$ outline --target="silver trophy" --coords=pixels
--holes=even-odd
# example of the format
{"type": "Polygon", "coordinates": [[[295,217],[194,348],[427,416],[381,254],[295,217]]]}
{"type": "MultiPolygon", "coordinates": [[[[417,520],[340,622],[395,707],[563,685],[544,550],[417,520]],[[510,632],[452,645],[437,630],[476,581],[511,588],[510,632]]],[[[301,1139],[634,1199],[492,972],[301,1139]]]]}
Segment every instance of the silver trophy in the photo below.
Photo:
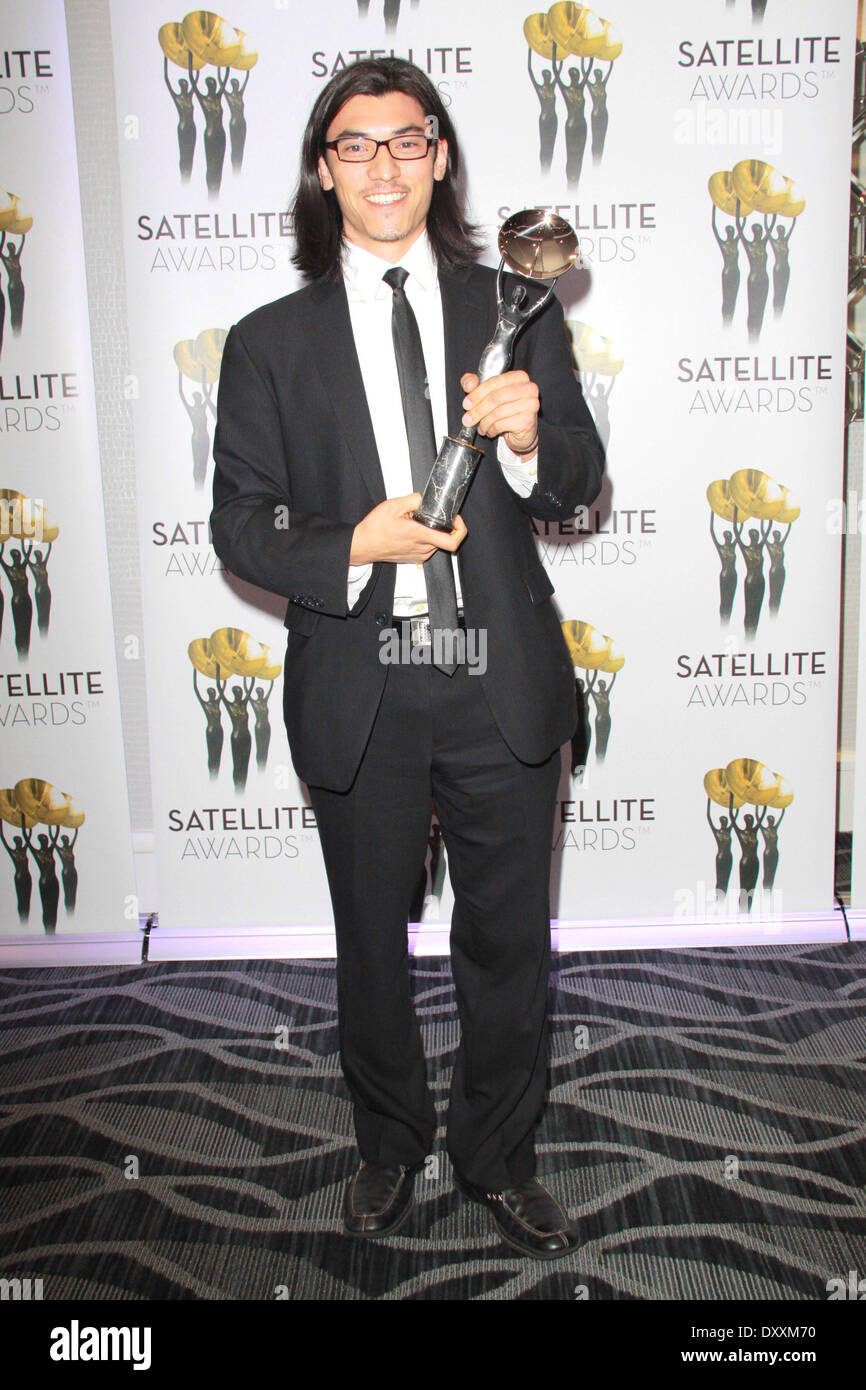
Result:
{"type": "MultiPolygon", "coordinates": [[[[530,280],[554,280],[579,261],[578,238],[569,223],[552,213],[541,209],[527,209],[514,214],[502,225],[497,239],[501,257],[496,284],[498,315],[496,331],[482,353],[477,374],[482,382],[507,370],[511,360],[515,338],[525,324],[542,309],[553,293],[553,282],[542,296],[531,297],[523,284],[514,285],[507,304],[503,295],[503,271],[507,268],[515,274],[530,280]]],[[[477,426],[463,426],[456,437],[445,436],[425,488],[420,506],[413,514],[414,519],[433,529],[449,532],[453,529],[453,519],[460,509],[483,452],[474,443],[477,426]]]]}

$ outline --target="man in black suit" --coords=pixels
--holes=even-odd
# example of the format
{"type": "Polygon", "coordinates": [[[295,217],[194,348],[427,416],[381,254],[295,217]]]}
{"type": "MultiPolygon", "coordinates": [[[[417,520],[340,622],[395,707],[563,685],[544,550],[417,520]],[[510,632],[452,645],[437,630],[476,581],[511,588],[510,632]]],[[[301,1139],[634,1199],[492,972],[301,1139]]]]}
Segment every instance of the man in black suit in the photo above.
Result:
{"type": "Polygon", "coordinates": [[[461,1026],[447,1116],[447,1147],[462,1191],[491,1209],[497,1229],[516,1248],[539,1259],[563,1255],[576,1246],[575,1227],[535,1176],[534,1134],[546,1086],[546,990],[550,956],[549,875],[560,745],[572,737],[576,719],[573,671],[528,518],[567,518],[599,493],[604,454],[574,375],[560,306],[554,299],[518,337],[513,369],[480,384],[473,371],[496,323],[495,273],[475,263],[479,248],[457,202],[457,136],[434,88],[419,69],[400,59],[362,61],[336,74],[319,95],[307,126],[293,214],[298,264],[312,284],[243,318],[225,342],[220,382],[211,527],[215,550],[234,574],[288,598],[284,709],[293,762],[315,809],[335,915],[341,1060],[351,1098],[361,1162],[345,1193],[344,1226],[352,1234],[374,1236],[395,1230],[411,1208],[415,1174],[432,1148],[437,1121],[408,984],[407,915],[427,844],[432,798],[441,824],[454,890],[451,955],[461,1026]],[[485,453],[452,533],[440,533],[411,519],[421,495],[412,480],[413,414],[420,398],[436,436],[476,423],[485,453]],[[476,661],[439,662],[430,619],[450,610],[476,661]]]}

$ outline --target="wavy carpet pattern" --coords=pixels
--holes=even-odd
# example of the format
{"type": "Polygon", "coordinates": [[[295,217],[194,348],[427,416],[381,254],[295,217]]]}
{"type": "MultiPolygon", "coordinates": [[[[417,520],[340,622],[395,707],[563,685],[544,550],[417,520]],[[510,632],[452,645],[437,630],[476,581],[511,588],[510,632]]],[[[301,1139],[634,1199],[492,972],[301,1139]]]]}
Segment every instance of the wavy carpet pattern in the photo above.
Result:
{"type": "Polygon", "coordinates": [[[866,943],[559,954],[550,979],[550,1092],[537,1143],[539,1175],[579,1222],[583,1245],[566,1259],[546,1264],[523,1258],[500,1241],[485,1211],[454,1192],[444,1141],[444,1107],[459,1032],[448,959],[424,958],[411,962],[413,990],[441,1120],[435,1151],[416,1180],[416,1205],[399,1233],[372,1243],[343,1234],[340,1213],[344,1184],[357,1165],[349,1100],[338,1066],[335,970],[331,960],[182,963],[10,970],[0,974],[0,1276],[43,1279],[43,1299],[437,1299],[826,1300],[828,1280],[866,1271],[866,943]]]}

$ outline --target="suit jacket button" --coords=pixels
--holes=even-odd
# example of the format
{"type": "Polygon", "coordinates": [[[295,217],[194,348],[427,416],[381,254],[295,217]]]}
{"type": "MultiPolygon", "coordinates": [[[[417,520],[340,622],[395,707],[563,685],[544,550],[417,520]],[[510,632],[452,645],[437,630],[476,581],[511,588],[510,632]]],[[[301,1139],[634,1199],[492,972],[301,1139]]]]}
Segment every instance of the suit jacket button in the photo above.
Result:
{"type": "Polygon", "coordinates": [[[382,627],[387,626],[389,619],[387,613],[380,612],[376,614],[375,620],[378,627],[382,627]]]}

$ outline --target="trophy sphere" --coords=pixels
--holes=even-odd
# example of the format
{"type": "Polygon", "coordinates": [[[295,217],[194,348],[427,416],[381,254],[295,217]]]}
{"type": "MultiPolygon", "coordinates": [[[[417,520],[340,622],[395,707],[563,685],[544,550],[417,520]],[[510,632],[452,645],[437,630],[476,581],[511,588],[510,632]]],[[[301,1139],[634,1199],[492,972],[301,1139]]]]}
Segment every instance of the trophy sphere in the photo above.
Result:
{"type": "Polygon", "coordinates": [[[579,261],[578,238],[569,223],[551,212],[536,208],[523,210],[514,214],[503,223],[498,236],[498,249],[507,266],[516,273],[532,279],[547,280],[557,278],[579,261]]]}

